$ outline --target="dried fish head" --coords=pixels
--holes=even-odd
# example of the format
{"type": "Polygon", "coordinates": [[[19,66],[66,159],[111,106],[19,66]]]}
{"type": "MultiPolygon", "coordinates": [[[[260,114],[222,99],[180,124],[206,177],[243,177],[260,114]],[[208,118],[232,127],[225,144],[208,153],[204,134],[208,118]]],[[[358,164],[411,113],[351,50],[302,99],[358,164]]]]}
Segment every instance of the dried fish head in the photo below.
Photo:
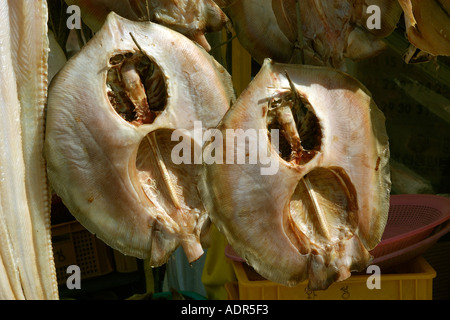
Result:
{"type": "Polygon", "coordinates": [[[180,1],[170,0],[123,0],[119,1],[113,0],[65,0],[70,5],[77,5],[81,8],[84,20],[89,27],[95,31],[101,27],[105,20],[108,13],[112,11],[128,19],[135,21],[142,21],[149,20],[163,25],[181,33],[200,44],[209,51],[210,47],[205,37],[205,33],[210,32],[220,31],[228,21],[228,19],[221,9],[215,4],[213,0],[184,0],[180,1]]]}
{"type": "Polygon", "coordinates": [[[260,174],[269,162],[260,160],[253,164],[248,161],[250,145],[227,140],[220,149],[213,142],[205,144],[204,154],[218,153],[229,159],[245,153],[247,162],[231,164],[225,160],[204,165],[199,186],[205,206],[212,220],[238,254],[248,262],[256,271],[269,280],[287,285],[294,285],[307,278],[311,289],[326,289],[332,282],[346,279],[352,270],[363,270],[371,260],[369,252],[380,241],[386,223],[389,204],[390,182],[388,161],[389,149],[383,115],[372,100],[368,91],[356,80],[345,74],[330,68],[282,64],[266,60],[261,70],[226,115],[217,129],[225,136],[228,129],[239,129],[245,132],[264,130],[257,143],[260,152],[267,152],[271,163],[277,163],[278,170],[270,174],[260,174]],[[279,142],[275,138],[278,131],[279,142]]]}
{"type": "Polygon", "coordinates": [[[52,82],[49,92],[46,135],[46,156],[48,163],[48,175],[53,188],[73,215],[88,229],[112,247],[126,254],[142,258],[149,258],[152,265],[162,265],[180,243],[183,247],[190,261],[195,261],[203,252],[200,239],[210,225],[196,188],[197,164],[173,164],[171,153],[178,141],[173,141],[172,134],[176,130],[194,148],[202,147],[202,139],[193,135],[194,121],[202,121],[204,127],[216,126],[233,100],[230,76],[207,52],[182,35],[165,27],[149,22],[134,22],[110,13],[104,26],[82,50],[68,62],[52,82]]]}

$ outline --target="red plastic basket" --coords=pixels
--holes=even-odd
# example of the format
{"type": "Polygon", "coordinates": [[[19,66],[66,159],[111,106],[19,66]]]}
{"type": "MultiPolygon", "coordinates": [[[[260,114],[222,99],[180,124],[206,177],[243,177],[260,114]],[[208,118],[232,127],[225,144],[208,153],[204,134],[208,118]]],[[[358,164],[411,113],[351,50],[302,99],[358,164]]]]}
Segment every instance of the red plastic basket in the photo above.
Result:
{"type": "Polygon", "coordinates": [[[435,227],[450,219],[450,199],[441,196],[431,195],[393,195],[390,199],[390,206],[387,224],[380,243],[370,252],[375,258],[387,255],[408,247],[423,240],[429,236],[435,227]]]}
{"type": "Polygon", "coordinates": [[[423,254],[429,249],[443,236],[450,232],[450,221],[438,226],[434,229],[432,234],[424,239],[414,244],[399,250],[390,253],[382,256],[376,257],[371,264],[379,266],[384,272],[389,272],[391,269],[410,261],[423,254]]]}

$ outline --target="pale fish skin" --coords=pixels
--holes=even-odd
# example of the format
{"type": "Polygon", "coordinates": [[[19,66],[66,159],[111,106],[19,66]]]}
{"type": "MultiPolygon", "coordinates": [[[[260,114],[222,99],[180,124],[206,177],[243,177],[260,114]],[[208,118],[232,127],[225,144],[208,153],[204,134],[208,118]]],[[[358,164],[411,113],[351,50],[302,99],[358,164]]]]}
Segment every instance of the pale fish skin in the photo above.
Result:
{"type": "Polygon", "coordinates": [[[0,108],[0,132],[2,139],[0,148],[0,299],[58,299],[58,289],[51,240],[50,211],[50,193],[47,181],[45,161],[43,155],[44,133],[44,111],[47,95],[47,63],[49,47],[47,33],[47,2],[42,0],[31,1],[21,0],[0,0],[0,18],[3,24],[0,30],[0,108]]]}

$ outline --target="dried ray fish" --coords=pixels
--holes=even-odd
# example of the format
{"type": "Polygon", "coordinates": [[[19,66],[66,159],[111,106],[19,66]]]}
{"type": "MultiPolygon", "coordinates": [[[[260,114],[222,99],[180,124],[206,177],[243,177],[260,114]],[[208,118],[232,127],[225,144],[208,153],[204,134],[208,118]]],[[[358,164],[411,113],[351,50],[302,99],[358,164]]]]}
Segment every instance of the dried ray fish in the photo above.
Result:
{"type": "MultiPolygon", "coordinates": [[[[204,164],[199,186],[203,200],[212,220],[238,254],[259,273],[269,280],[291,286],[309,278],[310,289],[326,289],[331,283],[349,278],[351,271],[364,269],[372,259],[368,252],[379,243],[387,220],[390,188],[389,159],[389,146],[382,112],[376,106],[367,90],[356,80],[345,74],[329,68],[275,63],[267,59],[249,87],[238,99],[217,128],[225,136],[226,130],[237,128],[244,130],[267,130],[267,134],[258,141],[259,149],[268,149],[271,162],[278,163],[278,170],[270,175],[261,175],[261,168],[268,167],[263,160],[254,165],[248,162],[234,165],[204,164]],[[278,143],[270,133],[274,128],[280,131],[278,143]]],[[[231,151],[235,156],[250,148],[246,143],[235,146],[227,140],[223,145],[223,156],[231,151]]],[[[206,142],[204,152],[211,153],[216,146],[206,142]]]]}
{"type": "Polygon", "coordinates": [[[202,139],[193,135],[194,121],[202,121],[204,127],[216,126],[234,99],[230,75],[205,50],[179,33],[152,22],[136,22],[123,18],[112,12],[99,32],[84,46],[79,54],[70,60],[54,79],[49,91],[46,138],[46,151],[49,178],[53,187],[73,215],[88,229],[112,247],[126,254],[149,259],[152,266],[163,265],[178,245],[182,245],[189,261],[196,261],[203,253],[201,241],[209,228],[209,220],[197,191],[196,183],[199,165],[194,163],[178,165],[172,161],[172,151],[179,141],[173,141],[172,134],[175,130],[194,147],[202,145],[202,139]]]}

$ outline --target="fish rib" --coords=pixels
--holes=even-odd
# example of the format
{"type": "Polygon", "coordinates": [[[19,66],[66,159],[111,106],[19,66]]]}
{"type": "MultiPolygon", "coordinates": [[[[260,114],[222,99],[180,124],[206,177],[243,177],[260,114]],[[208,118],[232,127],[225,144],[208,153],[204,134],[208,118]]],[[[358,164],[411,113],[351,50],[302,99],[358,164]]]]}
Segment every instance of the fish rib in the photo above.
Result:
{"type": "Polygon", "coordinates": [[[315,226],[318,227],[318,231],[327,239],[330,240],[331,238],[330,233],[328,229],[327,221],[324,213],[318,201],[317,200],[317,196],[314,190],[314,188],[309,179],[306,175],[302,180],[303,184],[305,185],[306,189],[308,192],[312,205],[316,214],[315,219],[318,223],[319,224],[315,226]]]}

